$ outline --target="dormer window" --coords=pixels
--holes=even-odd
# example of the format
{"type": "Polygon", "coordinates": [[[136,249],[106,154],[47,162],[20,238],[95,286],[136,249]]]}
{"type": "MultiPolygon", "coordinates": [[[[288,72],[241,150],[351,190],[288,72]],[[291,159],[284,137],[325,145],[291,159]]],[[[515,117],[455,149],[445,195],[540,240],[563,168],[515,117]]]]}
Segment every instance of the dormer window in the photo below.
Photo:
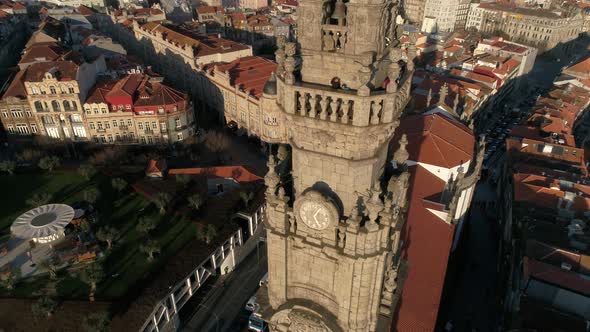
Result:
{"type": "Polygon", "coordinates": [[[56,94],[57,92],[55,86],[50,86],[50,93],[52,94],[56,94]]]}
{"type": "Polygon", "coordinates": [[[45,78],[48,79],[54,79],[54,75],[50,72],[48,72],[45,74],[45,78]]]}
{"type": "Polygon", "coordinates": [[[75,93],[74,88],[70,86],[69,88],[68,86],[69,93],[71,93],[71,94],[75,93]]]}

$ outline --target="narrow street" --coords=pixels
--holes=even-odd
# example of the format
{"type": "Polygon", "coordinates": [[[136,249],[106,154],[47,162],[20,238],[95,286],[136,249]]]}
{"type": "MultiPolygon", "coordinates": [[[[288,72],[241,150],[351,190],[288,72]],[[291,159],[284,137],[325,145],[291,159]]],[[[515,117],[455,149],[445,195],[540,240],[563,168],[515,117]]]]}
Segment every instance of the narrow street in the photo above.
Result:
{"type": "Polygon", "coordinates": [[[471,217],[465,234],[464,259],[460,264],[456,282],[457,288],[451,297],[448,321],[452,322],[453,327],[452,331],[470,332],[474,331],[483,332],[489,332],[496,331],[497,314],[496,305],[496,294],[495,289],[497,273],[496,269],[497,253],[497,233],[496,229],[497,221],[487,215],[485,211],[485,206],[495,201],[494,187],[483,181],[478,184],[477,191],[471,209],[471,217]]]}
{"type": "Polygon", "coordinates": [[[249,298],[256,292],[260,282],[267,270],[266,253],[266,246],[261,242],[258,250],[256,249],[240,263],[234,271],[227,275],[220,277],[213,286],[203,303],[199,304],[198,310],[183,327],[182,331],[188,332],[197,331],[210,332],[233,331],[246,331],[247,327],[247,316],[244,322],[245,312],[244,307],[249,298]]]}

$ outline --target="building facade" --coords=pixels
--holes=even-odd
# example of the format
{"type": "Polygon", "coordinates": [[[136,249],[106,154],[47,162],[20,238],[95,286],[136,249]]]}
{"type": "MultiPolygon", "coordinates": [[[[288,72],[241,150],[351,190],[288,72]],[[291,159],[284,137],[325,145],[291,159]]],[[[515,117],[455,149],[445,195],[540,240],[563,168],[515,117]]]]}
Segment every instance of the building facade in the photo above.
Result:
{"type": "Polygon", "coordinates": [[[424,16],[424,9],[426,5],[427,0],[404,0],[402,3],[403,17],[410,23],[421,28],[424,16]]]}
{"type": "Polygon", "coordinates": [[[424,9],[424,13],[422,23],[422,30],[428,33],[443,32],[452,32],[452,31],[464,29],[465,27],[470,6],[470,0],[456,0],[446,1],[426,0],[424,9]]]}
{"type": "Polygon", "coordinates": [[[474,27],[481,32],[495,34],[502,33],[511,41],[524,44],[538,48],[541,53],[563,44],[563,51],[569,52],[575,48],[572,41],[576,39],[583,30],[584,21],[582,14],[578,11],[567,12],[569,11],[558,12],[542,9],[536,9],[513,7],[508,5],[493,3],[470,4],[471,6],[467,20],[466,28],[474,27]]]}

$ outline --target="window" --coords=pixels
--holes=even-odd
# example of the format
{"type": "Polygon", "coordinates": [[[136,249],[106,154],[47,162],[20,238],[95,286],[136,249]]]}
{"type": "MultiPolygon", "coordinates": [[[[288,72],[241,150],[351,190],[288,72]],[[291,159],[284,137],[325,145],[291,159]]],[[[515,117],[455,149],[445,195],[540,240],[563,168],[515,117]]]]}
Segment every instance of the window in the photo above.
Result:
{"type": "Polygon", "coordinates": [[[71,101],[72,106],[73,110],[74,111],[78,111],[78,106],[76,102],[75,101],[71,101]]]}
{"type": "Polygon", "coordinates": [[[158,113],[164,113],[164,109],[161,107],[158,108],[158,113]]]}
{"type": "Polygon", "coordinates": [[[140,140],[142,144],[146,144],[146,139],[143,135],[142,137],[141,135],[140,140]]]}
{"type": "Polygon", "coordinates": [[[95,129],[95,126],[93,122],[90,122],[89,125],[90,130],[91,129],[95,129]]]}
{"type": "Polygon", "coordinates": [[[68,87],[69,94],[70,92],[71,94],[75,93],[74,88],[72,87],[68,87]]]}
{"type": "Polygon", "coordinates": [[[45,111],[40,101],[36,101],[35,100],[34,105],[36,112],[43,112],[45,111]]]}
{"type": "Polygon", "coordinates": [[[34,135],[35,134],[38,132],[36,124],[32,123],[30,124],[31,130],[31,131],[34,135]]]}
{"type": "Polygon", "coordinates": [[[56,94],[57,92],[55,87],[54,86],[50,86],[50,93],[52,94],[56,94]]]}
{"type": "Polygon", "coordinates": [[[178,118],[176,118],[175,121],[176,128],[180,128],[181,126],[181,120],[178,118]]]}
{"type": "Polygon", "coordinates": [[[100,142],[102,143],[106,143],[106,139],[104,135],[101,135],[100,138],[100,142]]]}
{"type": "Polygon", "coordinates": [[[39,89],[36,87],[32,87],[32,94],[39,94],[39,89]]]}
{"type": "Polygon", "coordinates": [[[67,91],[67,90],[66,86],[62,85],[60,87],[61,93],[66,93],[67,91]]]}
{"type": "Polygon", "coordinates": [[[113,123],[113,127],[116,127],[114,128],[118,127],[118,122],[115,120],[113,120],[112,123],[113,123]]]}
{"type": "Polygon", "coordinates": [[[54,100],[54,101],[51,102],[52,107],[55,112],[60,112],[61,110],[61,108],[59,102],[58,102],[54,100]]]}
{"type": "Polygon", "coordinates": [[[153,138],[152,136],[148,136],[147,139],[148,144],[153,144],[153,138]]]}
{"type": "Polygon", "coordinates": [[[97,122],[97,128],[98,130],[102,130],[103,128],[102,122],[97,122]]]}
{"type": "Polygon", "coordinates": [[[4,118],[8,118],[8,112],[6,111],[2,111],[2,115],[4,118]]]}
{"type": "Polygon", "coordinates": [[[103,114],[107,114],[107,109],[105,108],[101,108],[101,113],[103,114]]]}
{"type": "Polygon", "coordinates": [[[118,134],[116,134],[115,139],[116,141],[120,141],[121,140],[121,136],[118,134]]]}
{"type": "Polygon", "coordinates": [[[24,113],[22,111],[14,110],[12,111],[11,112],[13,117],[16,118],[22,118],[24,117],[24,113]]]}
{"type": "Polygon", "coordinates": [[[71,109],[70,102],[66,100],[64,100],[63,103],[64,111],[68,112],[72,110],[71,109]]]}
{"type": "Polygon", "coordinates": [[[118,110],[121,111],[123,110],[123,105],[118,105],[118,110]]]}
{"type": "Polygon", "coordinates": [[[128,118],[127,123],[128,126],[132,126],[132,121],[133,120],[129,119],[128,118]]]}
{"type": "Polygon", "coordinates": [[[91,109],[89,108],[85,108],[86,115],[87,114],[91,114],[91,109]]]}
{"type": "Polygon", "coordinates": [[[120,120],[120,126],[125,126],[125,124],[124,120],[120,120]]]}
{"type": "Polygon", "coordinates": [[[32,112],[30,110],[26,110],[26,116],[28,117],[32,117],[32,112]]]}
{"type": "Polygon", "coordinates": [[[157,129],[157,123],[156,122],[152,122],[152,127],[153,129],[157,129]]]}
{"type": "Polygon", "coordinates": [[[143,122],[138,122],[138,127],[141,131],[143,128],[143,122]]]}
{"type": "Polygon", "coordinates": [[[177,133],[177,138],[179,141],[183,140],[183,136],[182,133],[177,133]]]}
{"type": "Polygon", "coordinates": [[[72,114],[71,117],[71,121],[75,123],[81,123],[82,121],[82,119],[80,115],[78,114],[72,114]]]}
{"type": "Polygon", "coordinates": [[[127,104],[126,107],[127,110],[131,110],[131,105],[127,104]]]}
{"type": "Polygon", "coordinates": [[[17,124],[16,127],[16,131],[20,134],[29,134],[29,129],[27,125],[25,124],[17,124]]]}
{"type": "Polygon", "coordinates": [[[166,129],[166,122],[161,122],[160,125],[161,130],[165,131],[166,129]]]}
{"type": "Polygon", "coordinates": [[[129,136],[131,140],[134,140],[135,139],[134,134],[135,133],[129,133],[129,136]]]}
{"type": "Polygon", "coordinates": [[[40,90],[42,95],[45,95],[46,93],[46,92],[42,87],[40,90]]]}
{"type": "Polygon", "coordinates": [[[96,143],[100,142],[99,141],[98,137],[95,135],[93,137],[93,141],[96,143]]]}
{"type": "Polygon", "coordinates": [[[108,143],[113,143],[113,136],[109,134],[107,137],[108,143]]]}
{"type": "Polygon", "coordinates": [[[93,113],[95,114],[99,114],[99,112],[98,108],[94,107],[96,108],[93,108],[93,113]]]}
{"type": "Polygon", "coordinates": [[[117,107],[116,109],[116,105],[112,105],[112,110],[115,111],[116,111],[117,107]]]}
{"type": "Polygon", "coordinates": [[[106,129],[110,129],[110,123],[107,121],[105,121],[104,125],[106,129]]]}
{"type": "Polygon", "coordinates": [[[12,134],[15,133],[15,130],[13,126],[12,125],[8,125],[7,127],[7,131],[12,134]]]}

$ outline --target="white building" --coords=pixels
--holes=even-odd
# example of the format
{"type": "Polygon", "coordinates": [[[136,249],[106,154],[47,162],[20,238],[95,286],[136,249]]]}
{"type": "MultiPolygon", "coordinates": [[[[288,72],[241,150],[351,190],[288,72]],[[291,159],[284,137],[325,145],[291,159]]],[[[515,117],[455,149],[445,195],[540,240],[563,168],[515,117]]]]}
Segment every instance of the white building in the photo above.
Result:
{"type": "Polygon", "coordinates": [[[424,16],[422,26],[422,31],[430,33],[443,32],[451,32],[455,30],[464,28],[469,10],[470,0],[450,0],[446,1],[434,0],[426,0],[424,11],[424,16]]]}

